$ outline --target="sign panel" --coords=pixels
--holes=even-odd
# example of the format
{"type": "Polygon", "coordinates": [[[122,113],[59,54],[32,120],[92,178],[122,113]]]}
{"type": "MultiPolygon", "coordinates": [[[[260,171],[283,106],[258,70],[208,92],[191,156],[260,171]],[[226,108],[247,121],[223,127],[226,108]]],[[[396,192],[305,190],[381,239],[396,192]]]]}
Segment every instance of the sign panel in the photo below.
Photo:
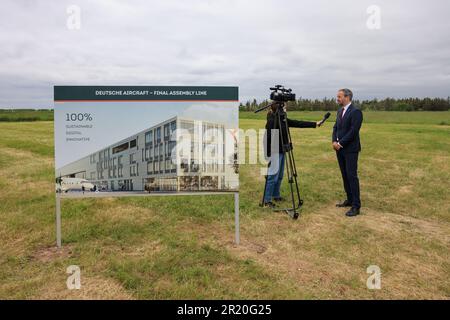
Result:
{"type": "Polygon", "coordinates": [[[54,95],[56,192],[70,193],[74,192],[119,195],[125,193],[143,193],[237,191],[239,184],[237,159],[238,107],[238,87],[150,86],[54,86],[54,95]]]}

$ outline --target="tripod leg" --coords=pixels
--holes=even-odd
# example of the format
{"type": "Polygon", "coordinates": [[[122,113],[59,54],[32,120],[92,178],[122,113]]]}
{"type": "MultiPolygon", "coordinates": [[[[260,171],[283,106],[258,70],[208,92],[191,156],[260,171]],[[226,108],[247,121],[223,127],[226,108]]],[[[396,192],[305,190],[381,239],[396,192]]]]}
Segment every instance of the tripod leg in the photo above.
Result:
{"type": "Polygon", "coordinates": [[[293,187],[294,179],[295,181],[295,185],[298,196],[298,186],[292,165],[292,156],[291,154],[292,150],[287,153],[287,157],[286,161],[289,163],[288,167],[290,167],[290,175],[289,180],[291,192],[292,204],[292,211],[293,212],[289,213],[293,219],[297,219],[298,218],[298,214],[296,210],[300,207],[296,206],[294,192],[293,187]]]}
{"type": "Polygon", "coordinates": [[[297,194],[298,200],[298,208],[302,207],[303,201],[300,196],[300,193],[297,180],[297,176],[295,174],[294,179],[296,187],[297,194]]]}
{"type": "MultiPolygon", "coordinates": [[[[298,199],[298,208],[302,207],[303,201],[301,198],[298,184],[297,177],[297,171],[294,157],[293,152],[293,150],[291,150],[291,158],[292,162],[293,174],[295,182],[297,195],[298,199]]],[[[292,141],[289,127],[287,127],[288,135],[290,141],[292,141]]]]}

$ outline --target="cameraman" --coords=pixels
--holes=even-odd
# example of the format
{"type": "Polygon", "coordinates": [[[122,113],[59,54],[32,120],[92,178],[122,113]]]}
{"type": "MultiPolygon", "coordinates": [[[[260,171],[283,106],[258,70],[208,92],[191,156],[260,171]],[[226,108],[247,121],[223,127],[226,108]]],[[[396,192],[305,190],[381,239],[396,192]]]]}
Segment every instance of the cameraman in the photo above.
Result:
{"type": "MultiPolygon", "coordinates": [[[[268,109],[266,127],[266,137],[267,142],[265,146],[266,156],[270,159],[263,202],[263,206],[266,207],[272,208],[276,205],[271,201],[280,201],[284,200],[280,194],[281,183],[283,178],[285,162],[285,152],[282,145],[282,137],[284,142],[288,142],[288,133],[286,123],[289,127],[304,128],[315,128],[322,125],[321,121],[315,122],[301,121],[289,119],[286,115],[281,117],[281,129],[279,128],[276,119],[277,115],[276,112],[279,105],[278,103],[274,103],[271,108],[268,109]],[[272,131],[273,129],[278,130],[278,135],[279,139],[278,144],[278,154],[275,149],[273,156],[271,153],[272,144],[271,139],[272,131]]],[[[284,110],[286,112],[286,106],[284,110]]]]}

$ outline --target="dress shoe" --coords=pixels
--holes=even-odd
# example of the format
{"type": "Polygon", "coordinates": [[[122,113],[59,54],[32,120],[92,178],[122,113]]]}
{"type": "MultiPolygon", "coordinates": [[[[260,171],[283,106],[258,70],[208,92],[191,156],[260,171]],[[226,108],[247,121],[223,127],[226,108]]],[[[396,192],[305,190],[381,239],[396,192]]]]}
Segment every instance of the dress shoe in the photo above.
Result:
{"type": "Polygon", "coordinates": [[[336,204],[336,207],[350,207],[352,206],[350,201],[346,200],[341,203],[336,204]]]}
{"type": "Polygon", "coordinates": [[[360,214],[360,209],[358,208],[354,208],[352,207],[347,213],[346,211],[346,216],[349,217],[351,217],[356,216],[360,214]]]}

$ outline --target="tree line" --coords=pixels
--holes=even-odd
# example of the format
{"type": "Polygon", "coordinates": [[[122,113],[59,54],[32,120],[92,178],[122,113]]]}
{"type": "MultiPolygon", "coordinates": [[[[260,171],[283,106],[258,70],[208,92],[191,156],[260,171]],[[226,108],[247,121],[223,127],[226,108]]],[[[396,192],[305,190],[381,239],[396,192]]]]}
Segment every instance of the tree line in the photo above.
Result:
{"type": "MultiPolygon", "coordinates": [[[[450,110],[450,96],[446,99],[440,98],[404,98],[400,99],[388,98],[380,100],[376,99],[370,100],[353,100],[353,103],[358,106],[361,110],[386,111],[446,111],[450,110]]],[[[316,99],[305,99],[301,98],[295,101],[287,101],[288,109],[292,111],[327,111],[338,110],[339,107],[334,99],[324,98],[322,100],[316,99]]],[[[245,103],[240,103],[239,110],[242,111],[254,111],[257,109],[268,105],[271,101],[265,100],[259,102],[255,99],[252,100],[245,103]]]]}

